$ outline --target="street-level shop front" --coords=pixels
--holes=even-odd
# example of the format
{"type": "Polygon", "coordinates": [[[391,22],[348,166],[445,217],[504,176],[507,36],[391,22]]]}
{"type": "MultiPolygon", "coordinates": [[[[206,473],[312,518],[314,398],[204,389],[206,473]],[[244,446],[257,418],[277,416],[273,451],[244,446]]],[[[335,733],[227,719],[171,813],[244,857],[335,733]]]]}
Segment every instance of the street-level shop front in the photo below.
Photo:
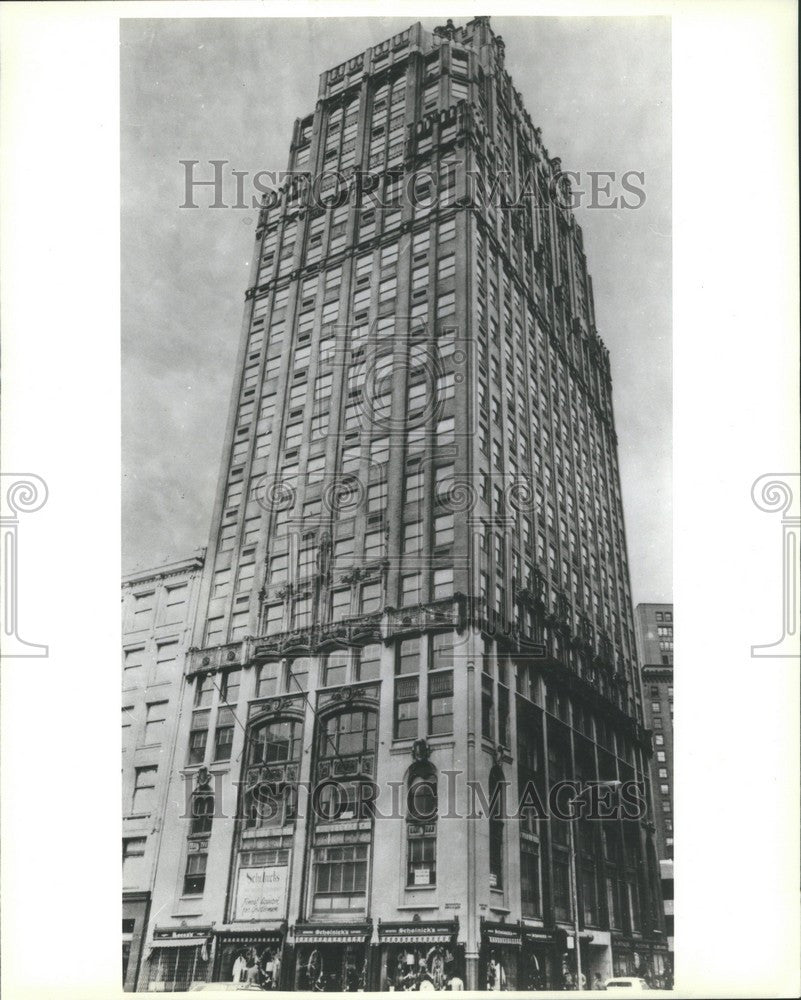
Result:
{"type": "Polygon", "coordinates": [[[294,989],[317,992],[353,992],[367,989],[370,975],[370,953],[369,944],[372,933],[372,922],[354,924],[297,924],[290,930],[294,951],[294,989]]]}
{"type": "Polygon", "coordinates": [[[383,991],[413,991],[432,988],[436,990],[446,989],[454,977],[464,982],[463,951],[457,944],[458,920],[448,921],[431,921],[415,920],[410,922],[379,922],[378,929],[379,963],[379,989],[383,991]]]}
{"type": "Polygon", "coordinates": [[[123,989],[128,992],[136,990],[147,924],[150,900],[150,893],[145,891],[123,892],[122,939],[122,975],[123,989]]]}
{"type": "Polygon", "coordinates": [[[635,977],[644,978],[652,988],[666,988],[672,981],[672,970],[667,943],[647,941],[622,935],[612,934],[613,975],[617,977],[635,977]]]}
{"type": "Polygon", "coordinates": [[[180,992],[190,990],[192,986],[205,983],[210,979],[213,938],[211,926],[179,927],[156,927],[153,932],[153,941],[147,960],[146,990],[150,992],[180,992]]]}
{"type": "Polygon", "coordinates": [[[261,985],[263,989],[279,989],[282,984],[285,928],[281,926],[273,929],[256,929],[244,931],[223,931],[215,939],[213,970],[213,981],[222,983],[251,984],[261,985]]]}
{"type": "Polygon", "coordinates": [[[557,950],[555,934],[542,927],[524,925],[521,927],[522,937],[518,978],[520,990],[531,991],[554,990],[561,987],[561,960],[557,950]]]}
{"type": "Polygon", "coordinates": [[[521,989],[520,983],[522,932],[519,925],[499,923],[481,920],[481,942],[479,960],[479,989],[490,991],[511,991],[521,989]]]}

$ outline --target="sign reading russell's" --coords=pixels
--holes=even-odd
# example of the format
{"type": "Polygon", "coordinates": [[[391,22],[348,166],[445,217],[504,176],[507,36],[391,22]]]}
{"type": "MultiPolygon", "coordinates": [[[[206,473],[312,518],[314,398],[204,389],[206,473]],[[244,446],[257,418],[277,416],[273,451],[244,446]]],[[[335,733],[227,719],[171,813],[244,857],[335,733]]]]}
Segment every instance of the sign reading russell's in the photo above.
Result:
{"type": "Polygon", "coordinates": [[[286,911],[288,865],[277,867],[253,868],[240,869],[237,886],[235,920],[266,920],[283,919],[286,911]]]}

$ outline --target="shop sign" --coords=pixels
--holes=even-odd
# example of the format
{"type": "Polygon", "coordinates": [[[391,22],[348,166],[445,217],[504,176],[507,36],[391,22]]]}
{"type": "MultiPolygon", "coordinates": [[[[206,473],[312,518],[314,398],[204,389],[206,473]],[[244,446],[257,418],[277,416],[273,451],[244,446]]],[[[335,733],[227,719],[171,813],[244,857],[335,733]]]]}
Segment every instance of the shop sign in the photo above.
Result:
{"type": "Polygon", "coordinates": [[[553,936],[545,931],[527,930],[524,930],[524,934],[526,941],[552,943],[553,941],[553,936]]]}
{"type": "Polygon", "coordinates": [[[370,930],[362,925],[357,927],[294,927],[293,936],[298,943],[312,942],[319,943],[363,943],[370,930]]]}
{"type": "Polygon", "coordinates": [[[417,868],[414,872],[414,885],[430,885],[430,869],[417,868]]]}
{"type": "Polygon", "coordinates": [[[416,943],[437,944],[446,944],[451,941],[455,933],[455,926],[449,922],[425,924],[421,923],[401,924],[380,924],[379,929],[379,939],[382,944],[412,944],[416,943]]]}
{"type": "Polygon", "coordinates": [[[498,945],[503,945],[520,946],[522,942],[519,930],[511,928],[506,929],[502,928],[493,928],[489,929],[485,929],[484,935],[488,943],[498,945]]]}
{"type": "Polygon", "coordinates": [[[242,868],[239,872],[237,887],[235,915],[235,920],[270,920],[281,919],[285,916],[287,899],[287,883],[288,865],[259,868],[242,868]]]}
{"type": "Polygon", "coordinates": [[[189,929],[191,930],[163,932],[157,931],[154,934],[154,941],[173,940],[198,940],[205,941],[206,935],[200,935],[198,929],[189,929]]]}

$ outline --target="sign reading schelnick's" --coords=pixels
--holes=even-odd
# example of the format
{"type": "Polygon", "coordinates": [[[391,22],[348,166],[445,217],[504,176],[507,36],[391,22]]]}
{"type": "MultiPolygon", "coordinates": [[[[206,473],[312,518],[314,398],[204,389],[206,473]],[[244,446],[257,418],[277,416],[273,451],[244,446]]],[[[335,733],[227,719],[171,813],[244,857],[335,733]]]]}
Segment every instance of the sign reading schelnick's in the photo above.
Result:
{"type": "Polygon", "coordinates": [[[288,866],[262,868],[246,868],[240,870],[237,886],[235,919],[253,921],[284,919],[286,911],[288,866]]]}

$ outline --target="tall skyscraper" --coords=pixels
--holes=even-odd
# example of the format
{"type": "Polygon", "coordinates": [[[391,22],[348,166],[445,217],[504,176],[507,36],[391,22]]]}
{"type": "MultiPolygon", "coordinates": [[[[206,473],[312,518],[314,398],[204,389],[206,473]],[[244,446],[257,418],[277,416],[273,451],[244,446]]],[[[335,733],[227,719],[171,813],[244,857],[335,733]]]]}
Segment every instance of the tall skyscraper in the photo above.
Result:
{"type": "Polygon", "coordinates": [[[544,801],[560,781],[642,781],[647,799],[650,738],[643,724],[607,352],[598,335],[580,228],[565,203],[559,160],[550,157],[504,66],[504,43],[481,18],[427,32],[418,24],[322,74],[316,108],[294,126],[288,167],[311,183],[290,183],[261,210],[195,639],[188,657],[173,774],[152,904],[142,989],[185,989],[198,980],[270,979],[286,989],[400,989],[429,977],[438,988],[454,975],[472,989],[559,987],[576,973],[576,949],[586,976],[661,974],[666,949],[651,819],[573,820],[515,807],[527,787],[544,801]]]}

